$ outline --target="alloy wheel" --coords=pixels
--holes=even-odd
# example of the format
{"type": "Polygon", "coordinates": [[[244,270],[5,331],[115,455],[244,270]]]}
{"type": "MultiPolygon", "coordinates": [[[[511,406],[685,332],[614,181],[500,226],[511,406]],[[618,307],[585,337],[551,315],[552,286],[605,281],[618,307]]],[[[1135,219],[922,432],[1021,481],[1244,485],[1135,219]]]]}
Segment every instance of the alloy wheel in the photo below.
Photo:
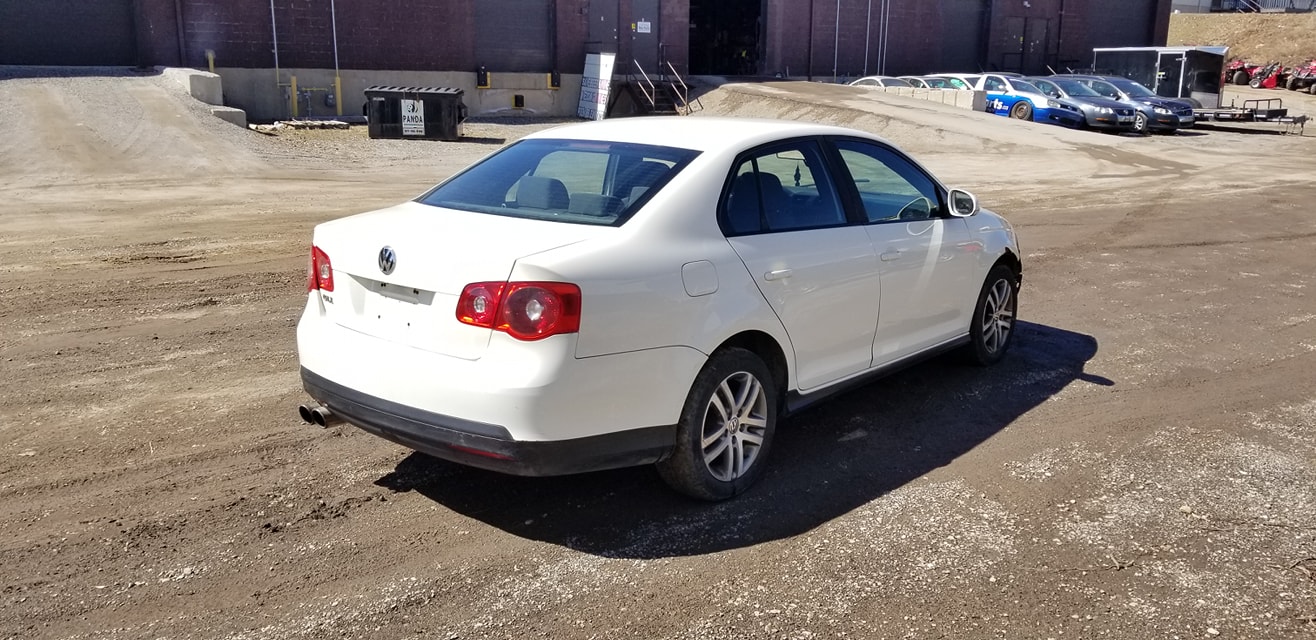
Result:
{"type": "Polygon", "coordinates": [[[731,481],[744,475],[756,461],[764,442],[768,421],[768,399],[759,380],[750,373],[742,371],[733,374],[724,379],[711,396],[705,411],[701,440],[704,462],[714,478],[721,481],[731,481]]]}
{"type": "Polygon", "coordinates": [[[987,295],[983,309],[982,322],[982,333],[983,345],[989,353],[996,353],[1006,344],[1013,326],[1014,319],[1013,288],[1007,280],[1001,279],[994,283],[987,295]]]}

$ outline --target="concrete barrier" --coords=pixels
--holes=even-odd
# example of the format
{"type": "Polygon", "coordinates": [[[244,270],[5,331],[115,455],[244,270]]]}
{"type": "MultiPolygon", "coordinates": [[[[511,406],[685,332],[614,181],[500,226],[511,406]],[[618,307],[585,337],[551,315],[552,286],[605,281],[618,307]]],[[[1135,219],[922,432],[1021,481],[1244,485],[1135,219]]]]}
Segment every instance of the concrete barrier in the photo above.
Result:
{"type": "Polygon", "coordinates": [[[903,87],[877,87],[867,86],[862,88],[869,90],[874,90],[909,98],[937,102],[975,111],[986,111],[986,91],[947,89],[934,89],[903,87]]]}
{"type": "Polygon", "coordinates": [[[221,119],[246,129],[247,125],[247,120],[245,111],[230,107],[219,106],[210,108],[211,114],[221,119]]]}
{"type": "Polygon", "coordinates": [[[241,109],[224,106],[224,93],[222,79],[218,74],[187,68],[157,67],[161,73],[179,83],[194,99],[213,106],[210,110],[211,114],[233,124],[246,128],[247,124],[247,113],[241,109]]]}
{"type": "Polygon", "coordinates": [[[177,68],[171,67],[160,69],[163,74],[174,79],[186,89],[193,98],[210,105],[223,106],[224,102],[224,96],[221,77],[217,74],[186,68],[177,68]]]}

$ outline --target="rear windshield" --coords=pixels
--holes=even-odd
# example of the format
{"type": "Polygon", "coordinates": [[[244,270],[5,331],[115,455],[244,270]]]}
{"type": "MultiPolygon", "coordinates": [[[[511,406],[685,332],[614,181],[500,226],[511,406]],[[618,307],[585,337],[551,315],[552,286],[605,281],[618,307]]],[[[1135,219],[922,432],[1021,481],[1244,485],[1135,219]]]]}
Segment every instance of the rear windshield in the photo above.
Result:
{"type": "Polygon", "coordinates": [[[699,153],[685,149],[612,142],[546,139],[522,140],[509,146],[436,187],[417,201],[432,206],[505,216],[596,225],[621,225],[699,153]]]}

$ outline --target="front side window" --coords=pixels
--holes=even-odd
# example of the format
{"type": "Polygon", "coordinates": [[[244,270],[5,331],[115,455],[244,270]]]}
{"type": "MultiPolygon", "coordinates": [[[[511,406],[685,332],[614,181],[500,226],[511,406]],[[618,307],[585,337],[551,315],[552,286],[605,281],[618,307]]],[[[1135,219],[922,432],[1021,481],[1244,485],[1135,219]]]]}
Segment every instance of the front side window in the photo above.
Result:
{"type": "Polygon", "coordinates": [[[498,215],[584,224],[620,225],[699,153],[675,148],[612,142],[546,139],[535,139],[515,143],[440,185],[419,198],[419,202],[438,207],[498,215]]]}
{"type": "Polygon", "coordinates": [[[785,231],[834,226],[846,224],[846,217],[828,174],[817,142],[810,139],[779,145],[753,152],[738,163],[733,173],[722,211],[723,228],[729,236],[770,231],[785,231]]]}
{"type": "Polygon", "coordinates": [[[1122,96],[1118,89],[1112,84],[1102,81],[1085,81],[1084,84],[1102,97],[1118,100],[1122,100],[1122,96]]]}
{"type": "Polygon", "coordinates": [[[903,157],[890,149],[876,144],[854,140],[839,140],[836,146],[854,182],[869,222],[909,221],[929,219],[938,215],[941,209],[937,186],[932,179],[903,157]]]}
{"type": "Polygon", "coordinates": [[[1068,79],[1060,79],[1053,83],[1061,88],[1068,94],[1072,96],[1089,97],[1100,97],[1097,92],[1083,83],[1076,80],[1068,79]]]}

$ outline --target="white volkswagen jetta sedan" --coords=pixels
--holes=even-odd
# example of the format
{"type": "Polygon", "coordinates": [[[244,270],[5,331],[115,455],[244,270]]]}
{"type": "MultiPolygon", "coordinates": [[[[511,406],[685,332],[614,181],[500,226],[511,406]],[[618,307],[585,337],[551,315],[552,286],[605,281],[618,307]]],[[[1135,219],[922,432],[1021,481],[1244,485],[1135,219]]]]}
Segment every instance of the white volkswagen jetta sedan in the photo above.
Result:
{"type": "Polygon", "coordinates": [[[297,329],[302,381],[313,402],[299,408],[303,419],[323,426],[346,422],[410,448],[462,464],[521,475],[553,475],[653,463],[672,488],[699,498],[718,501],[743,492],[762,474],[780,418],[834,393],[934,354],[957,348],[980,365],[997,362],[1010,346],[1021,277],[1020,255],[1011,226],[963,190],[946,188],[923,167],[889,143],[860,131],[802,123],[708,118],[635,118],[566,126],[531,135],[481,160],[409,203],[321,224],[314,229],[307,304],[297,329]]]}

